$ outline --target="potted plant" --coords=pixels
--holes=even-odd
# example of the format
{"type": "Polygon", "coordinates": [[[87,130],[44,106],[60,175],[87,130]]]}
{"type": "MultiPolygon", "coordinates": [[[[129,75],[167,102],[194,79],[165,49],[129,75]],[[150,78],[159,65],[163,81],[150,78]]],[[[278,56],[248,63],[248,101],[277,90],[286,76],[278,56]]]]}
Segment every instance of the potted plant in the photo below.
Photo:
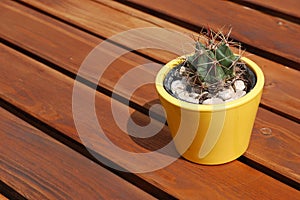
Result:
{"type": "Polygon", "coordinates": [[[248,146],[254,122],[260,101],[264,84],[264,76],[260,68],[251,60],[243,56],[240,50],[238,54],[234,54],[232,50],[232,46],[238,46],[240,49],[240,45],[229,40],[230,31],[225,35],[221,31],[215,32],[209,28],[206,32],[202,31],[198,37],[194,38],[195,44],[195,50],[190,54],[184,55],[169,62],[158,72],[155,82],[157,91],[159,95],[161,103],[165,110],[168,124],[171,133],[177,150],[183,157],[191,161],[202,164],[220,164],[232,161],[242,155],[246,150],[248,146]]]}

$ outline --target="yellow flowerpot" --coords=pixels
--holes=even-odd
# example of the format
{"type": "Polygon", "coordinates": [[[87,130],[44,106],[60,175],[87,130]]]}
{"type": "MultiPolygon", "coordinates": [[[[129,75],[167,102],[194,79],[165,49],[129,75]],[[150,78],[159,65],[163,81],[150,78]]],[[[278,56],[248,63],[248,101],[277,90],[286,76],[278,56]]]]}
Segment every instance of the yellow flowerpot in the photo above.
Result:
{"type": "Polygon", "coordinates": [[[172,96],[164,89],[163,82],[169,71],[174,67],[183,62],[184,57],[179,57],[166,64],[158,73],[156,79],[156,88],[160,98],[161,103],[165,110],[168,124],[171,133],[177,150],[184,158],[193,162],[210,165],[221,164],[234,160],[242,155],[246,150],[249,144],[251,134],[261,97],[264,84],[264,76],[260,68],[252,61],[245,57],[241,58],[254,73],[257,79],[254,88],[244,96],[236,100],[222,104],[210,105],[195,104],[182,101],[172,96]]]}

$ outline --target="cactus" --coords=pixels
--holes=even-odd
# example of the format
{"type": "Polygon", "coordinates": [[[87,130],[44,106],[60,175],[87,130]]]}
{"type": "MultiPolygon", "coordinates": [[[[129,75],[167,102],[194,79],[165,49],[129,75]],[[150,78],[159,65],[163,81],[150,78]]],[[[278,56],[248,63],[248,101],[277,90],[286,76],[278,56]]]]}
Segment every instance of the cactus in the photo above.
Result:
{"type": "Polygon", "coordinates": [[[184,63],[184,65],[188,71],[184,74],[189,78],[189,83],[193,85],[197,84],[200,85],[203,90],[213,90],[214,93],[219,91],[221,87],[222,89],[226,83],[230,84],[230,80],[234,79],[236,75],[236,71],[235,69],[238,64],[242,64],[239,61],[241,55],[235,55],[230,48],[232,46],[236,46],[236,43],[232,42],[228,40],[231,30],[230,30],[226,36],[221,31],[215,32],[209,29],[205,35],[201,30],[201,34],[195,42],[195,52],[187,57],[184,63]]]}

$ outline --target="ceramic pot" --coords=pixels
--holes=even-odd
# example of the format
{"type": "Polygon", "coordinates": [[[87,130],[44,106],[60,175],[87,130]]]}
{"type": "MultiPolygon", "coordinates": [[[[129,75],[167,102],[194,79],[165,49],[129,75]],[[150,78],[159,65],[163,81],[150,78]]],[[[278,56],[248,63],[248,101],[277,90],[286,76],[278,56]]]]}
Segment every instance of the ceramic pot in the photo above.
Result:
{"type": "Polygon", "coordinates": [[[158,73],[155,81],[156,89],[159,95],[160,101],[166,112],[167,122],[177,150],[184,158],[193,162],[210,165],[221,164],[234,160],[241,156],[247,149],[261,97],[264,84],[264,76],[262,71],[254,62],[247,58],[243,57],[241,58],[246,64],[249,69],[252,70],[256,77],[256,83],[252,90],[242,97],[236,100],[222,104],[210,105],[195,104],[182,101],[174,97],[165,90],[163,83],[166,76],[171,69],[184,61],[184,57],[179,57],[166,64],[158,73]]]}

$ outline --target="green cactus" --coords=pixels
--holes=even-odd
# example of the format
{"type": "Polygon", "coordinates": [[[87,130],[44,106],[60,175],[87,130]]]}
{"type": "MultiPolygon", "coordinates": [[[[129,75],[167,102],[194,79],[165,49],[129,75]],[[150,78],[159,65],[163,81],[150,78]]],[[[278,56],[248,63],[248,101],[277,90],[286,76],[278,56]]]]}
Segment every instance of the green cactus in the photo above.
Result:
{"type": "Polygon", "coordinates": [[[194,78],[194,83],[196,82],[203,87],[209,87],[213,85],[217,87],[220,85],[224,85],[224,83],[235,76],[235,67],[239,60],[240,56],[234,55],[229,46],[235,44],[228,41],[229,33],[226,37],[221,31],[217,32],[214,32],[209,28],[207,34],[202,34],[201,41],[195,41],[195,52],[186,58],[185,66],[193,73],[189,73],[189,76],[194,78]]]}

